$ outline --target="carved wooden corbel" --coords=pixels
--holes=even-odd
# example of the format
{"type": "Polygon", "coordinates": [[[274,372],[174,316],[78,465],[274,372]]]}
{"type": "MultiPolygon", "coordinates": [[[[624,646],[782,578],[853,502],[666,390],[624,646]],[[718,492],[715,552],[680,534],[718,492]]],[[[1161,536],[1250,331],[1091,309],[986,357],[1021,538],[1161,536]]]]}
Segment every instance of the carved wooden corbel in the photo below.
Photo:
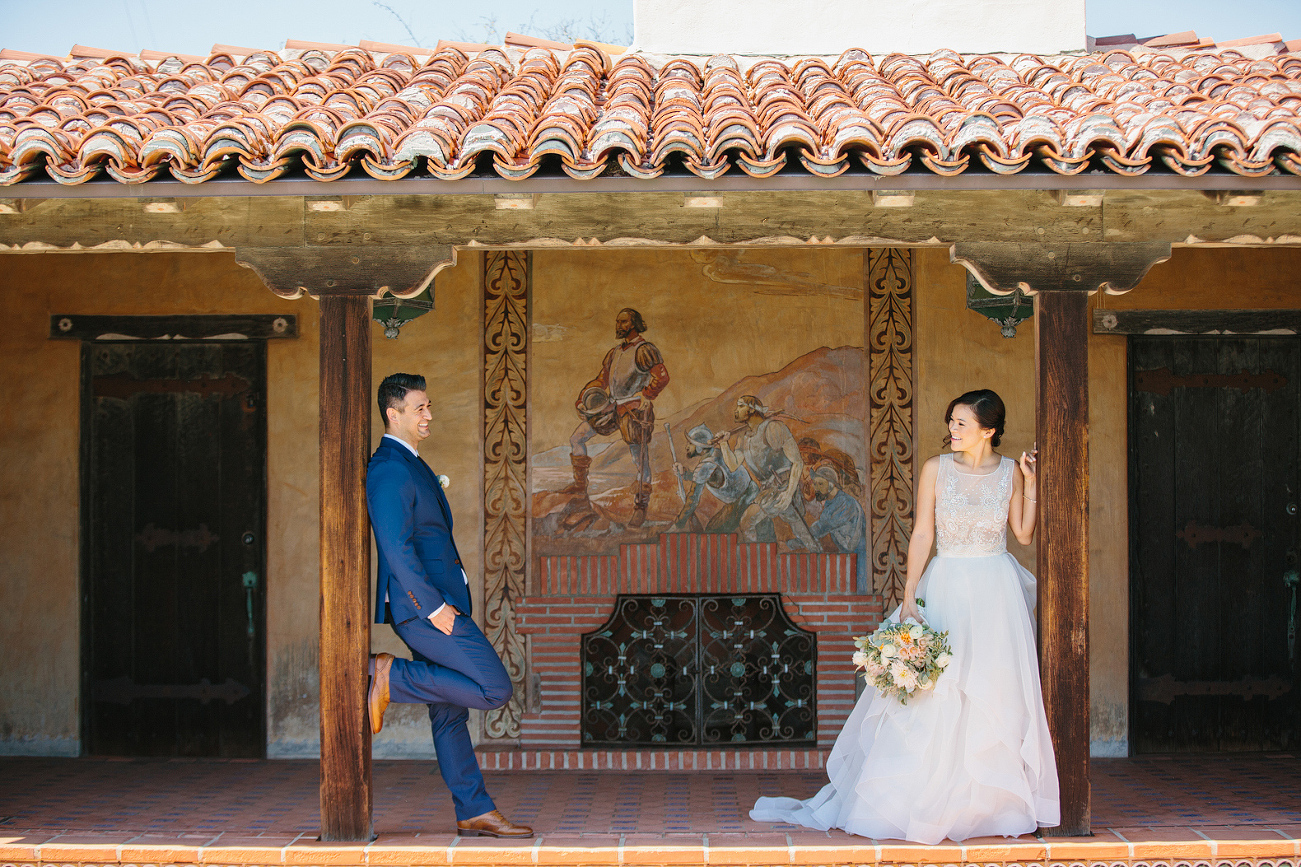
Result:
{"type": "Polygon", "coordinates": [[[455,264],[455,249],[449,245],[415,246],[367,246],[312,247],[263,247],[243,246],[236,248],[236,261],[254,271],[271,290],[281,297],[296,299],[305,294],[317,298],[326,295],[357,295],[378,298],[386,293],[408,299],[426,289],[439,271],[455,264]]]}
{"type": "Polygon", "coordinates": [[[1152,266],[1169,258],[1172,246],[1167,242],[1144,242],[1122,243],[1092,242],[1049,244],[1029,242],[958,242],[951,249],[951,261],[963,265],[990,292],[1004,296],[1018,289],[1029,295],[1042,291],[1082,291],[1092,294],[1100,290],[1110,294],[1122,294],[1132,290],[1152,266]]]}

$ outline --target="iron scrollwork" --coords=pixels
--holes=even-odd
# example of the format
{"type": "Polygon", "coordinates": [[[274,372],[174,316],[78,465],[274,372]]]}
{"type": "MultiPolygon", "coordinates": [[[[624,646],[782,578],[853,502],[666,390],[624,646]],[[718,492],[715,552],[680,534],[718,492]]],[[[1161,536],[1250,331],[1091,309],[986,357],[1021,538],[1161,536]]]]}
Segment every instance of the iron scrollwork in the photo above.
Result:
{"type": "Polygon", "coordinates": [[[583,698],[582,737],[585,745],[605,744],[667,746],[770,743],[809,744],[816,742],[815,673],[816,637],[789,621],[776,594],[742,596],[620,596],[611,617],[600,630],[583,636],[583,698]]]}

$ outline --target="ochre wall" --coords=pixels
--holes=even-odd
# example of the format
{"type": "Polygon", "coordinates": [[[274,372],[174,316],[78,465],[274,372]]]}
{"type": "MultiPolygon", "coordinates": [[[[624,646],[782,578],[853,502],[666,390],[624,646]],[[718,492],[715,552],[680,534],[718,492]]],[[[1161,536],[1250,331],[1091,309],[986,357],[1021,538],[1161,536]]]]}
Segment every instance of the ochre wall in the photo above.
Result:
{"type": "MultiPolygon", "coordinates": [[[[0,753],[74,754],[79,748],[78,469],[78,345],[47,338],[50,313],[119,314],[295,313],[301,337],[268,343],[268,754],[315,755],[318,733],[316,664],[318,593],[317,306],[312,300],[279,300],[227,252],[6,255],[0,285],[6,327],[0,333],[0,449],[0,521],[7,528],[0,546],[0,646],[7,648],[0,674],[0,753]]],[[[374,379],[398,369],[426,374],[437,413],[434,435],[422,451],[436,471],[447,473],[460,548],[481,595],[480,254],[462,251],[458,265],[438,275],[435,311],[407,325],[396,342],[374,329],[374,379]]],[[[1090,347],[1092,725],[1095,751],[1114,754],[1126,747],[1128,719],[1128,619],[1126,339],[1094,335],[1090,347]]],[[[916,439],[918,460],[940,451],[946,401],[972,387],[994,387],[1010,409],[1003,452],[1015,456],[1033,442],[1034,326],[1026,322],[1014,339],[1004,339],[991,321],[965,309],[965,273],[940,250],[917,250],[915,287],[916,439]]],[[[548,359],[547,329],[559,325],[588,334],[595,349],[612,343],[612,310],[580,303],[593,286],[622,282],[653,325],[669,317],[700,317],[702,333],[721,328],[749,329],[763,310],[764,295],[755,293],[741,315],[718,312],[744,287],[714,283],[690,303],[661,291],[669,274],[702,265],[687,251],[566,251],[535,253],[534,361],[548,359]]],[[[1127,296],[1099,296],[1092,303],[1108,308],[1296,308],[1301,250],[1179,249],[1127,296]]],[[[824,287],[861,287],[861,251],[768,250],[747,252],[745,260],[824,287]]],[[[566,411],[575,385],[534,380],[533,401],[555,409],[534,414],[534,444],[564,443],[573,423],[566,411]]],[[[421,710],[395,707],[376,743],[377,755],[429,755],[428,729],[421,710]]],[[[661,400],[680,408],[698,398],[688,386],[724,360],[694,354],[675,346],[675,380],[661,400]]],[[[821,320],[844,299],[810,298],[807,309],[821,320]]],[[[849,343],[862,318],[844,322],[826,344],[849,343]]],[[[375,649],[401,650],[388,628],[375,628],[375,649]]],[[[1010,542],[1018,558],[1033,567],[1034,551],[1010,542]]],[[[780,347],[766,347],[760,357],[782,362],[780,347]]],[[[381,436],[377,412],[371,438],[381,436]]],[[[808,327],[797,315],[790,328],[808,327]]]]}
{"type": "MultiPolygon", "coordinates": [[[[0,333],[0,448],[7,459],[0,464],[0,525],[6,528],[0,547],[0,645],[6,648],[0,674],[0,754],[76,754],[79,750],[79,343],[48,338],[51,313],[129,315],[269,313],[298,315],[299,338],[268,341],[267,716],[269,756],[315,756],[319,745],[318,685],[318,305],[308,298],[289,302],[274,295],[229,252],[6,255],[0,278],[5,327],[0,333]]],[[[430,377],[440,425],[424,452],[430,463],[454,479],[449,491],[462,552],[477,577],[481,546],[478,384],[478,254],[462,254],[462,265],[439,276],[438,309],[404,328],[399,341],[385,340],[378,324],[373,329],[375,378],[397,369],[423,372],[430,377]]],[[[377,756],[433,754],[423,709],[395,708],[375,745],[377,756]]],[[[375,627],[375,647],[393,650],[397,643],[389,627],[375,627]]],[[[376,411],[372,443],[381,435],[376,411]]]]}
{"type": "Polygon", "coordinates": [[[267,622],[269,669],[268,709],[271,735],[274,739],[289,705],[315,702],[317,599],[301,588],[314,585],[317,568],[316,305],[278,299],[228,253],[6,255],[0,279],[6,326],[0,336],[4,373],[0,378],[0,447],[8,459],[0,465],[0,524],[6,528],[0,565],[5,604],[0,607],[0,646],[5,646],[5,665],[0,668],[0,752],[75,754],[79,749],[79,372],[79,343],[49,339],[49,316],[54,313],[115,315],[247,313],[296,313],[302,337],[268,342],[268,467],[267,622]]]}

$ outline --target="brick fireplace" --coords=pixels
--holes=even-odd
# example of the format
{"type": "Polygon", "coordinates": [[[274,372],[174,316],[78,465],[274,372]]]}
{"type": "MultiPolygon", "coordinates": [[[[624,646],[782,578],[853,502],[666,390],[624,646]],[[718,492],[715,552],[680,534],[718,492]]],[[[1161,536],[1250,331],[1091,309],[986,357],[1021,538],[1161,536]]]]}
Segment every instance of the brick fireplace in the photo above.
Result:
{"type": "MultiPolygon", "coordinates": [[[[652,543],[621,545],[617,554],[539,557],[529,591],[517,608],[519,632],[527,636],[531,646],[530,702],[521,722],[521,745],[526,749],[577,751],[582,745],[582,636],[600,629],[609,619],[620,595],[736,595],[779,594],[783,611],[793,625],[816,634],[816,748],[828,749],[852,708],[855,697],[852,637],[871,631],[882,618],[881,596],[855,594],[855,554],[782,553],[774,543],[742,543],[736,535],[669,533],[652,543]]],[[[768,753],[791,752],[774,743],[768,753]]]]}

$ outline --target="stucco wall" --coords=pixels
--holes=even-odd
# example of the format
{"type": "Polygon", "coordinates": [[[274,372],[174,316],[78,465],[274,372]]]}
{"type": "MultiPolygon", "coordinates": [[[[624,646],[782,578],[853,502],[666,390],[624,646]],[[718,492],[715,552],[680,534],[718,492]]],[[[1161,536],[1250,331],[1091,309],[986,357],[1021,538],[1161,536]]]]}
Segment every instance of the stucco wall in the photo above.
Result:
{"type": "Polygon", "coordinates": [[[945,48],[965,53],[1015,52],[1054,53],[1085,49],[1085,3],[1081,0],[1047,3],[1030,0],[985,0],[976,4],[959,0],[918,0],[903,6],[889,0],[847,0],[813,6],[793,0],[634,0],[634,44],[649,52],[697,54],[729,53],[747,55],[835,55],[854,46],[876,54],[922,54],[945,48]]]}
{"type": "MultiPolygon", "coordinates": [[[[300,337],[268,342],[267,732],[269,756],[315,756],[319,741],[317,656],[318,638],[318,306],[313,300],[287,301],[276,297],[229,253],[6,255],[0,281],[5,327],[0,333],[0,449],[7,458],[0,467],[0,589],[0,645],[6,649],[0,672],[0,754],[76,755],[79,751],[79,349],[77,342],[48,340],[50,313],[118,315],[296,313],[300,337]]],[[[442,426],[424,450],[431,463],[454,479],[449,493],[463,555],[477,577],[481,534],[478,441],[478,256],[471,254],[439,278],[438,310],[407,326],[398,341],[385,340],[377,324],[373,333],[375,377],[403,368],[429,375],[442,426]]],[[[376,756],[433,754],[423,709],[395,708],[375,744],[376,756]]],[[[399,645],[387,627],[375,628],[375,648],[395,650],[399,645]]],[[[376,412],[372,439],[381,436],[376,412]]]]}
{"type": "Polygon", "coordinates": [[[273,732],[287,702],[315,701],[316,597],[301,593],[302,586],[314,583],[317,566],[316,425],[316,304],[279,300],[229,254],[119,254],[6,255],[0,277],[5,327],[0,333],[0,403],[5,409],[0,422],[0,526],[5,526],[0,572],[5,604],[0,605],[0,645],[5,648],[5,665],[0,666],[0,753],[75,754],[80,750],[79,729],[79,357],[78,342],[48,340],[50,313],[115,314],[297,313],[302,337],[268,343],[268,543],[267,552],[269,712],[273,732]]]}
{"type": "MultiPolygon", "coordinates": [[[[78,467],[78,346],[47,338],[50,313],[121,314],[295,313],[301,337],[268,343],[268,751],[271,756],[316,755],[318,733],[316,660],[318,595],[317,303],[277,299],[227,253],[5,255],[0,284],[5,326],[0,332],[0,437],[0,527],[0,640],[6,664],[0,668],[0,754],[74,754],[79,750],[78,467]]],[[[1128,590],[1125,338],[1094,335],[1090,344],[1092,736],[1096,753],[1121,755],[1128,748],[1128,590]]],[[[479,383],[480,255],[462,252],[458,266],[438,276],[435,311],[406,326],[397,342],[374,330],[374,379],[400,368],[428,376],[438,422],[422,453],[436,470],[448,474],[457,535],[478,595],[482,543],[479,383]]],[[[918,459],[940,452],[946,401],[972,387],[994,387],[1010,409],[1003,451],[1014,456],[1033,442],[1033,324],[1009,340],[986,318],[965,309],[965,273],[940,250],[917,250],[915,338],[918,459]]],[[[700,315],[741,288],[719,285],[689,301],[659,292],[675,272],[701,268],[688,252],[543,251],[535,256],[536,311],[534,336],[560,324],[590,331],[595,347],[608,343],[611,311],[580,303],[592,286],[623,282],[651,320],[700,315]]],[[[1296,308],[1301,250],[1180,249],[1127,296],[1095,298],[1093,304],[1113,308],[1296,308]]],[[[752,251],[746,260],[824,286],[861,286],[861,252],[752,251]]],[[[429,734],[422,709],[394,707],[376,744],[376,756],[430,755],[429,734]]],[[[558,409],[538,415],[533,436],[563,442],[569,431],[573,384],[534,380],[534,400],[558,409]]],[[[726,359],[695,358],[684,345],[675,352],[677,382],[662,399],[682,407],[700,397],[678,389],[726,359]]],[[[404,651],[387,627],[375,628],[374,648],[404,651]]],[[[1014,554],[1032,568],[1035,553],[1012,542],[1014,554]]],[[[825,317],[826,305],[846,302],[808,299],[809,310],[825,317]]],[[[847,320],[834,341],[850,342],[857,324],[847,320]]],[[[534,343],[535,361],[547,359],[548,343],[534,343]]],[[[373,418],[373,443],[381,434],[377,413],[373,418]]],[[[725,318],[706,322],[710,328],[728,327],[725,318]]]]}

